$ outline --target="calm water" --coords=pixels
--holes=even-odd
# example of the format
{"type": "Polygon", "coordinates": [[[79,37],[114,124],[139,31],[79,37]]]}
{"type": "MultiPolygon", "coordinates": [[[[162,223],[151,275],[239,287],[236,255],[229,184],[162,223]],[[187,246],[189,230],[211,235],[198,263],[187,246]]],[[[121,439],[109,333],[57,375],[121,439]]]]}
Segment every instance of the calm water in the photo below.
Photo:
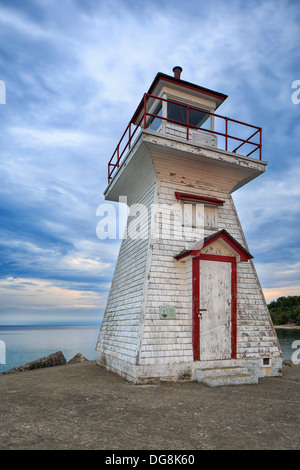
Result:
{"type": "MultiPolygon", "coordinates": [[[[99,326],[0,326],[0,373],[9,369],[58,351],[62,351],[67,361],[79,352],[85,356],[88,360],[96,360],[96,355],[95,348],[100,328],[99,326]],[[3,361],[3,347],[5,344],[5,364],[1,364],[3,361]]],[[[291,360],[291,356],[296,351],[292,347],[293,342],[300,339],[300,329],[275,329],[281,345],[284,360],[291,360]]]]}
{"type": "Polygon", "coordinates": [[[98,336],[100,330],[100,326],[0,326],[0,373],[9,369],[58,351],[62,351],[67,361],[71,359],[75,354],[80,353],[89,360],[96,360],[96,354],[95,349],[98,336]],[[1,364],[3,361],[3,348],[5,344],[5,364],[1,364]]]}
{"type": "MultiPolygon", "coordinates": [[[[292,329],[294,328],[288,329],[283,329],[277,328],[276,331],[281,347],[283,355],[283,360],[291,360],[292,354],[299,350],[299,346],[296,345],[296,348],[292,348],[292,346],[293,342],[297,340],[300,341],[300,329],[292,329]]],[[[297,353],[297,358],[299,361],[299,356],[297,353]]]]}

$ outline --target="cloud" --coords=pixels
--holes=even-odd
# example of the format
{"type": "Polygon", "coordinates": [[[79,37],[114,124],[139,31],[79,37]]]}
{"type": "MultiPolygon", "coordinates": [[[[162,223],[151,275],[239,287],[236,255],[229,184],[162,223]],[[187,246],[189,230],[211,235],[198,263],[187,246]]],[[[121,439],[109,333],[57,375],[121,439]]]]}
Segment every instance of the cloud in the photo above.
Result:
{"type": "Polygon", "coordinates": [[[77,308],[86,309],[91,308],[102,307],[100,299],[101,295],[91,291],[71,290],[49,281],[26,278],[25,279],[8,277],[4,279],[0,280],[0,290],[2,301],[2,308],[12,308],[41,309],[47,310],[61,308],[77,308]]]}
{"type": "Polygon", "coordinates": [[[257,263],[256,268],[259,274],[260,278],[264,283],[264,288],[277,288],[281,287],[290,286],[294,284],[300,284],[300,261],[292,261],[288,262],[284,261],[279,261],[276,258],[273,262],[265,263],[257,263]]]}
{"type": "Polygon", "coordinates": [[[266,301],[269,304],[271,301],[276,300],[280,297],[285,296],[299,296],[300,288],[300,283],[295,285],[275,288],[264,288],[263,290],[266,301]]]}
{"type": "Polygon", "coordinates": [[[32,128],[28,128],[12,127],[10,130],[14,137],[19,139],[22,146],[26,146],[26,142],[30,147],[36,147],[37,145],[45,147],[49,146],[70,147],[79,147],[85,145],[94,145],[100,143],[100,139],[92,135],[72,130],[59,130],[57,129],[43,130],[32,128]]]}
{"type": "MultiPolygon", "coordinates": [[[[19,322],[30,318],[30,298],[37,322],[39,310],[46,319],[47,308],[54,319],[60,318],[60,304],[68,319],[76,312],[88,311],[97,318],[98,301],[102,313],[104,299],[108,292],[120,243],[116,240],[99,240],[96,234],[97,208],[103,201],[103,192],[107,183],[107,163],[142,96],[158,71],[171,74],[174,64],[183,66],[183,79],[226,93],[229,97],[222,107],[221,114],[263,126],[263,157],[270,162],[265,174],[234,194],[242,224],[262,277],[263,287],[280,289],[298,284],[297,268],[299,236],[299,108],[291,103],[291,84],[298,76],[299,53],[298,49],[299,9],[295,2],[283,0],[278,4],[271,0],[248,2],[237,0],[231,2],[157,1],[95,1],[65,0],[58,5],[54,0],[0,1],[1,44],[5,44],[0,53],[1,80],[6,81],[6,105],[1,105],[0,194],[0,283],[6,306],[19,322]],[[278,276],[271,276],[274,267],[278,268],[278,276]]],[[[2,308],[0,322],[8,318],[2,308]]]]}
{"type": "Polygon", "coordinates": [[[280,172],[271,170],[269,175],[267,166],[266,174],[251,183],[247,186],[234,193],[234,198],[242,225],[250,244],[257,255],[263,255],[269,259],[282,255],[286,256],[287,263],[293,258],[295,251],[298,247],[300,223],[299,224],[300,207],[299,203],[300,199],[300,189],[299,185],[300,173],[300,165],[299,158],[294,161],[292,165],[285,162],[280,172]],[[287,249],[291,252],[287,256],[287,249]]]}
{"type": "Polygon", "coordinates": [[[53,35],[47,30],[40,26],[35,22],[30,20],[27,15],[24,14],[24,12],[13,10],[8,8],[4,8],[3,5],[0,5],[0,22],[3,28],[8,27],[14,31],[27,36],[31,36],[37,39],[44,38],[44,37],[48,38],[53,35]]]}
{"type": "Polygon", "coordinates": [[[9,277],[0,280],[0,286],[1,306],[0,310],[1,320],[1,324],[22,324],[25,318],[29,324],[34,323],[51,324],[55,319],[58,324],[68,323],[72,323],[77,320],[82,324],[95,323],[96,319],[100,319],[104,309],[106,301],[106,294],[101,293],[90,290],[81,290],[77,288],[70,289],[57,283],[48,281],[26,278],[16,278],[9,277]]]}

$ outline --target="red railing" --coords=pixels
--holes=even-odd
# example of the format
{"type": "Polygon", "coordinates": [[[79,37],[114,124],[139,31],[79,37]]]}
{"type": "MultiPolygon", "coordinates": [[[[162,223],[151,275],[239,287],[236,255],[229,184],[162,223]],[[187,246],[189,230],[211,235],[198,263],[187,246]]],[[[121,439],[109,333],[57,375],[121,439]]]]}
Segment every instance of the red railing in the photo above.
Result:
{"type": "MultiPolygon", "coordinates": [[[[244,146],[254,146],[250,152],[241,155],[248,157],[258,151],[260,161],[262,157],[262,128],[252,125],[207,111],[207,110],[188,105],[172,100],[159,97],[149,94],[145,94],[143,98],[142,103],[134,115],[139,117],[137,121],[132,118],[124,132],[108,164],[108,182],[110,182],[114,171],[119,167],[123,156],[132,146],[138,135],[137,133],[138,129],[150,127],[154,119],[158,119],[172,123],[179,124],[181,128],[186,127],[185,137],[188,142],[190,139],[190,133],[191,129],[202,131],[202,133],[206,133],[220,136],[224,138],[224,150],[230,152],[235,153],[244,146]],[[181,106],[186,109],[186,122],[182,122],[177,120],[166,117],[147,111],[147,105],[150,99],[157,101],[171,103],[181,106]],[[214,120],[219,119],[224,121],[225,132],[217,131],[215,127],[211,129],[196,126],[190,123],[190,113],[191,109],[213,117],[214,120]],[[229,134],[229,123],[236,124],[242,129],[250,128],[255,131],[248,137],[244,138],[229,134]],[[232,141],[237,141],[241,142],[237,147],[230,149],[229,146],[232,141]],[[258,143],[251,140],[258,135],[258,143]]],[[[154,101],[150,106],[155,109],[154,101]]]]}

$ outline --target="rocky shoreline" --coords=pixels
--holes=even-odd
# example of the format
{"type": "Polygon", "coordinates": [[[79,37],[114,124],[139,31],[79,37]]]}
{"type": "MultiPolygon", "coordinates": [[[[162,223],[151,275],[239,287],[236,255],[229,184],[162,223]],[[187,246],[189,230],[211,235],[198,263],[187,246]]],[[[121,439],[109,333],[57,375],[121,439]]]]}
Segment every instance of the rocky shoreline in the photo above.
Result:
{"type": "Polygon", "coordinates": [[[274,325],[274,328],[277,329],[300,329],[300,326],[294,325],[274,325]]]}
{"type": "Polygon", "coordinates": [[[10,369],[2,373],[2,375],[13,374],[20,372],[45,368],[57,366],[82,362],[89,361],[80,353],[76,354],[71,360],[67,362],[62,352],[58,351],[58,352],[54,353],[24,364],[10,369]]]}

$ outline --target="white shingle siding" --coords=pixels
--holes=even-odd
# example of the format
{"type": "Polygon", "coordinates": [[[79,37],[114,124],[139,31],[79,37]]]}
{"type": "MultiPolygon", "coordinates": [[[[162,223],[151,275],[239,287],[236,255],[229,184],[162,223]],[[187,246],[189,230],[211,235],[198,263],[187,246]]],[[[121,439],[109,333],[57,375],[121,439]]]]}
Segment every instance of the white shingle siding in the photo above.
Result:
{"type": "MultiPolygon", "coordinates": [[[[192,340],[192,261],[179,262],[173,257],[193,242],[222,229],[226,229],[239,243],[248,248],[231,196],[231,189],[236,183],[235,176],[227,172],[225,176],[214,163],[202,162],[200,172],[198,160],[193,156],[179,155],[177,146],[174,158],[170,158],[170,150],[161,150],[160,154],[147,143],[139,158],[133,158],[110,192],[112,199],[116,200],[116,194],[128,195],[130,203],[143,203],[148,209],[148,218],[142,233],[148,230],[151,237],[144,240],[123,239],[119,255],[97,346],[97,361],[118,372],[131,380],[137,381],[155,377],[173,380],[180,375],[192,377],[194,368],[192,340]],[[182,239],[182,223],[175,219],[169,219],[173,229],[166,225],[168,206],[181,207],[175,196],[175,191],[222,199],[226,203],[221,207],[215,208],[209,207],[204,214],[205,227],[189,228],[182,239]],[[176,319],[163,320],[160,316],[160,308],[164,305],[173,305],[176,310],[176,319]],[[162,209],[163,217],[155,220],[150,217],[152,204],[159,204],[162,209]]],[[[281,353],[276,336],[256,273],[253,261],[237,264],[237,359],[244,360],[266,357],[280,357],[281,353]]]]}
{"type": "MultiPolygon", "coordinates": [[[[109,364],[112,370],[121,368],[120,372],[126,376],[126,362],[136,364],[137,351],[142,313],[143,300],[149,247],[149,238],[133,240],[130,236],[122,241],[105,312],[97,345],[97,361],[103,364],[109,364]]],[[[148,160],[147,177],[143,181],[143,193],[138,186],[136,195],[131,193],[131,198],[149,208],[154,201],[155,191],[155,175],[151,161],[148,160]]],[[[146,231],[150,230],[150,222],[147,217],[144,223],[141,219],[141,224],[146,231]]]]}

